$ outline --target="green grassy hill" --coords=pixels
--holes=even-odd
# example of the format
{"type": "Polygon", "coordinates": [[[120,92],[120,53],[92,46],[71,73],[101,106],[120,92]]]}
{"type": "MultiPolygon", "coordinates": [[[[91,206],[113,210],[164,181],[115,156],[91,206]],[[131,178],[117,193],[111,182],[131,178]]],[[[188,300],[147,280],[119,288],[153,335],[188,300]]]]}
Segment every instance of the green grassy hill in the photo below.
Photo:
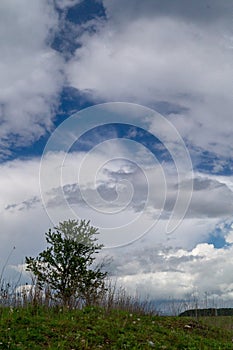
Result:
{"type": "Polygon", "coordinates": [[[193,309],[187,310],[181,313],[180,316],[189,316],[194,317],[213,316],[233,316],[233,308],[207,308],[203,309],[193,309]]]}
{"type": "Polygon", "coordinates": [[[50,309],[29,307],[25,308],[0,308],[0,349],[57,349],[81,349],[104,349],[108,350],[113,349],[117,350],[124,349],[136,350],[137,349],[165,349],[194,350],[209,349],[213,350],[226,349],[233,349],[232,336],[233,338],[233,332],[231,328],[233,324],[233,318],[229,318],[229,322],[226,328],[226,322],[217,325],[213,325],[214,317],[202,320],[197,322],[192,318],[182,317],[175,317],[153,316],[136,314],[132,314],[126,311],[114,310],[107,312],[100,308],[86,308],[82,310],[65,310],[57,308],[50,309]]]}

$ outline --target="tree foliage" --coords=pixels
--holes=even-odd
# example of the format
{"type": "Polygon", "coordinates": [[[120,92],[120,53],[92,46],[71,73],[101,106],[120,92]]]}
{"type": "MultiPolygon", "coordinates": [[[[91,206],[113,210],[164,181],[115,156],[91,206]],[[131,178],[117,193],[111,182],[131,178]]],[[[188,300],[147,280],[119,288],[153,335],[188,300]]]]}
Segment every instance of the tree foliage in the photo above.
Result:
{"type": "Polygon", "coordinates": [[[99,294],[104,288],[104,282],[108,272],[102,272],[103,264],[95,265],[96,254],[99,253],[103,246],[97,243],[97,239],[98,229],[90,225],[90,222],[85,220],[78,221],[74,220],[70,220],[59,223],[52,232],[51,228],[45,235],[49,246],[35,258],[30,257],[26,257],[26,270],[32,272],[35,277],[40,288],[47,286],[53,291],[53,295],[61,300],[63,304],[67,306],[72,304],[75,300],[80,299],[87,304],[95,302],[99,294]]]}

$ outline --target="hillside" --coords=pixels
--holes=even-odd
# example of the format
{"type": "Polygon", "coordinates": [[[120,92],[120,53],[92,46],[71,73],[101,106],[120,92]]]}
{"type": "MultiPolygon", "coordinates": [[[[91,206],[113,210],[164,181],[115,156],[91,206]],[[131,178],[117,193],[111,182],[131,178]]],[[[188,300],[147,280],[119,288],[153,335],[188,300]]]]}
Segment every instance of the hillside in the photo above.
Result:
{"type": "Polygon", "coordinates": [[[233,332],[231,330],[218,327],[208,326],[206,322],[198,322],[191,318],[181,317],[174,317],[154,316],[134,314],[125,311],[113,310],[107,312],[99,308],[86,308],[82,310],[72,310],[33,308],[28,307],[26,308],[0,308],[0,349],[41,349],[76,349],[101,349],[112,350],[128,349],[132,350],[163,349],[177,349],[181,350],[206,349],[217,350],[233,348],[232,341],[233,332]]]}
{"type": "Polygon", "coordinates": [[[181,313],[180,316],[190,317],[194,317],[213,316],[233,316],[233,308],[209,308],[205,309],[193,309],[187,310],[181,313]]]}

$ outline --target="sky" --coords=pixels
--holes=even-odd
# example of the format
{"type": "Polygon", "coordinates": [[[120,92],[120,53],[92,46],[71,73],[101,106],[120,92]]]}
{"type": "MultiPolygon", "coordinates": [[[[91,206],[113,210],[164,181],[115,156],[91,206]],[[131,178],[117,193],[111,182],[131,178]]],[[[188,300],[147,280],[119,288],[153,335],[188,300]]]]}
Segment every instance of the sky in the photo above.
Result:
{"type": "Polygon", "coordinates": [[[233,296],[233,147],[232,139],[233,111],[233,3],[227,0],[143,0],[9,0],[0,0],[0,124],[0,212],[1,228],[0,263],[2,267],[7,260],[6,276],[14,280],[23,267],[25,256],[36,256],[45,246],[44,233],[61,221],[71,219],[91,219],[91,224],[99,228],[99,240],[105,247],[101,254],[113,257],[109,272],[131,293],[149,297],[156,301],[184,298],[195,293],[231,303],[233,296]]]}

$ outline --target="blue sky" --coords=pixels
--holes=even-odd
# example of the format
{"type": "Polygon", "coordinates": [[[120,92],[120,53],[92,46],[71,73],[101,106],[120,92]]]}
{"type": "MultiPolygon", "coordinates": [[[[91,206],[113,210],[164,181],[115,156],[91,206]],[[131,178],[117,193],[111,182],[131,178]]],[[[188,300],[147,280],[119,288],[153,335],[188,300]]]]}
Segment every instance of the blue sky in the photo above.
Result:
{"type": "Polygon", "coordinates": [[[232,17],[233,5],[228,1],[140,0],[55,0],[13,1],[2,0],[0,6],[1,57],[0,62],[0,169],[1,264],[3,264],[12,248],[16,247],[7,273],[13,278],[22,268],[25,255],[35,255],[44,248],[44,232],[62,220],[70,218],[86,218],[100,228],[101,238],[106,247],[104,253],[114,257],[111,273],[130,291],[144,295],[149,293],[152,299],[158,300],[171,297],[180,298],[197,291],[202,295],[207,291],[214,297],[230,301],[233,295],[233,217],[233,158],[232,129],[233,121],[232,76],[233,40],[232,17]]]}

